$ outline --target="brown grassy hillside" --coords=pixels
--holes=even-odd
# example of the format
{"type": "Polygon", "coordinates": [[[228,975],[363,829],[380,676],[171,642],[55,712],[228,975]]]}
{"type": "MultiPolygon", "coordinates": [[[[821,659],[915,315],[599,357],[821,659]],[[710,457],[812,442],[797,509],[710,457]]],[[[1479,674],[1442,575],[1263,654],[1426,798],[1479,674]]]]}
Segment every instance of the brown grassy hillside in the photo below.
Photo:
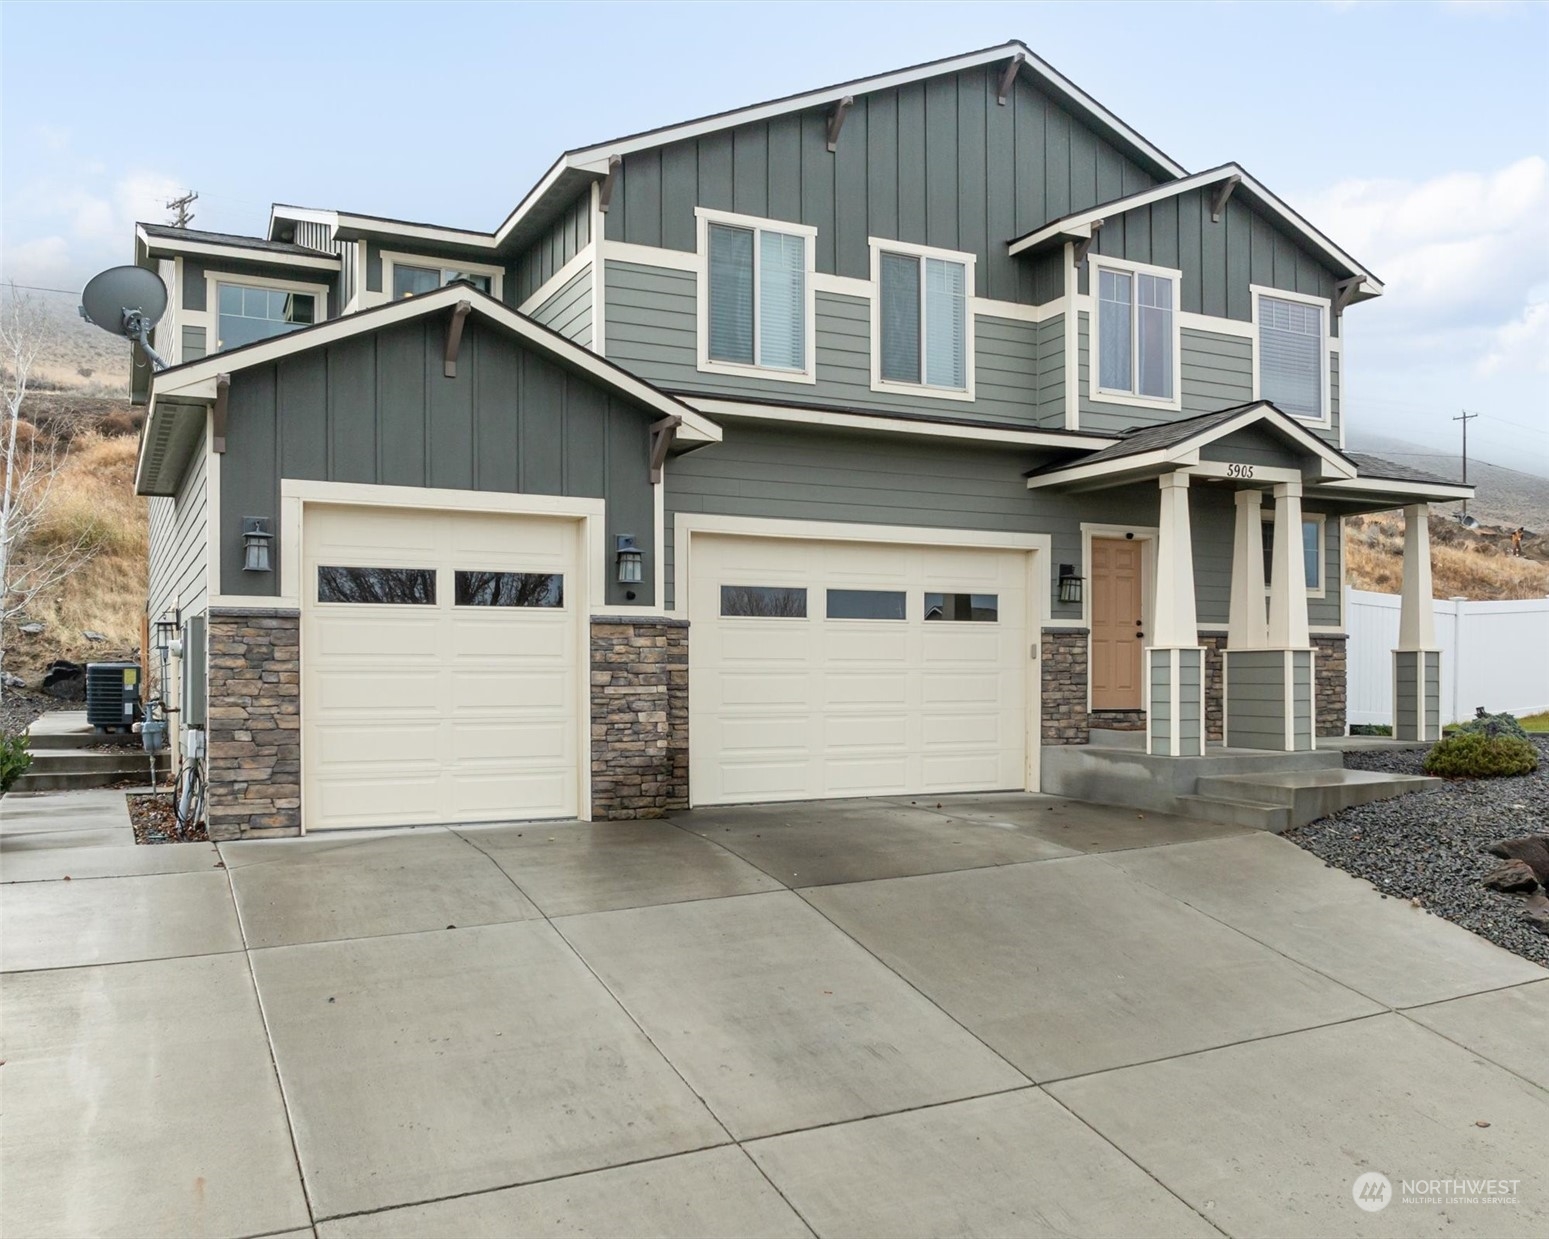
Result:
{"type": "MultiPolygon", "coordinates": [[[[1433,596],[1439,598],[1463,597],[1473,600],[1504,600],[1549,596],[1549,539],[1541,534],[1531,534],[1524,540],[1524,558],[1509,555],[1509,529],[1485,526],[1468,531],[1446,515],[1433,515],[1429,523],[1432,551],[1433,596]]],[[[1394,594],[1401,592],[1404,521],[1400,512],[1348,518],[1345,529],[1347,576],[1352,588],[1394,594]]]]}

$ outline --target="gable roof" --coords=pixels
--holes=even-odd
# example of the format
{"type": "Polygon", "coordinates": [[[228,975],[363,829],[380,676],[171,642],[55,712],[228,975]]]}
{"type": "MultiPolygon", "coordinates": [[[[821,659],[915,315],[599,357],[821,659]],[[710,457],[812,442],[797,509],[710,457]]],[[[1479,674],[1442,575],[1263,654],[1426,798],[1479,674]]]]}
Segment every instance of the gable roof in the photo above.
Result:
{"type": "Polygon", "coordinates": [[[1200,448],[1253,425],[1263,424],[1287,438],[1309,455],[1320,459],[1323,474],[1330,479],[1354,479],[1359,471],[1354,461],[1268,402],[1261,400],[1207,414],[1154,425],[1131,432],[1120,441],[1074,460],[1037,469],[1028,475],[1029,488],[1059,485],[1154,468],[1161,469],[1197,464],[1200,448]]]}
{"type": "Polygon", "coordinates": [[[192,405],[202,406],[216,399],[221,377],[391,326],[447,312],[466,302],[471,314],[478,314],[564,366],[584,374],[660,417],[679,417],[679,437],[688,442],[718,442],[722,437],[721,427],[695,409],[626,370],[466,284],[452,284],[423,295],[401,299],[175,366],[154,374],[136,474],[136,493],[146,493],[147,479],[160,469],[156,455],[167,450],[171,441],[167,429],[159,424],[192,405]]]}
{"type": "Polygon", "coordinates": [[[1362,282],[1351,300],[1359,300],[1382,295],[1382,281],[1234,162],[1230,163],[1060,217],[1010,242],[1012,256],[1068,241],[1088,239],[1105,218],[1132,211],[1194,190],[1218,185],[1236,177],[1235,193],[1240,193],[1281,223],[1334,267],[1362,282]]]}

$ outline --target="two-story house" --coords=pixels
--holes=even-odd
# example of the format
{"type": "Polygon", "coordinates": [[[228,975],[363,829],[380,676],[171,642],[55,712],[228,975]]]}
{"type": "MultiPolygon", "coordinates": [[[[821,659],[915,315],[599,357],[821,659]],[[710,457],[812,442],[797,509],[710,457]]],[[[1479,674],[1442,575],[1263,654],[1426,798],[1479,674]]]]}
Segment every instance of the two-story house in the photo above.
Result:
{"type": "Polygon", "coordinates": [[[1379,279],[1236,163],[1193,174],[1017,42],[568,151],[490,233],[278,204],[261,239],[140,225],[136,261],[161,271],[174,297],[154,341],[173,367],[136,370],[149,410],[136,485],[153,500],[150,618],[181,634],[181,724],[207,728],[212,836],[408,823],[650,815],[691,804],[1071,786],[1072,756],[1099,727],[1139,729],[1151,754],[1197,757],[1208,743],[1294,754],[1344,730],[1342,517],[1401,506],[1409,513],[1405,627],[1394,670],[1400,735],[1435,736],[1437,659],[1429,624],[1425,506],[1469,491],[1345,452],[1343,316],[1383,292],[1379,279]]]}

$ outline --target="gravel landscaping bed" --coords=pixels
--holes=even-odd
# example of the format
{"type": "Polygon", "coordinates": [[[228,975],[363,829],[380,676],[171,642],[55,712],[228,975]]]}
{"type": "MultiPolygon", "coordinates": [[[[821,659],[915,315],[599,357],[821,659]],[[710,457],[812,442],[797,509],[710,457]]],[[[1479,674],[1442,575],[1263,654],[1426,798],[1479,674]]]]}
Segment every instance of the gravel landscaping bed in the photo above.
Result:
{"type": "MultiPolygon", "coordinates": [[[[1549,937],[1522,920],[1524,900],[1483,888],[1481,878],[1502,863],[1486,849],[1497,840],[1549,832],[1549,738],[1533,737],[1540,754],[1540,768],[1529,776],[1451,781],[1438,790],[1350,808],[1286,833],[1286,837],[1330,864],[1371,882],[1387,896],[1408,899],[1526,958],[1549,967],[1549,937]]],[[[1346,769],[1421,775],[1425,750],[1397,751],[1346,752],[1346,769]]]]}

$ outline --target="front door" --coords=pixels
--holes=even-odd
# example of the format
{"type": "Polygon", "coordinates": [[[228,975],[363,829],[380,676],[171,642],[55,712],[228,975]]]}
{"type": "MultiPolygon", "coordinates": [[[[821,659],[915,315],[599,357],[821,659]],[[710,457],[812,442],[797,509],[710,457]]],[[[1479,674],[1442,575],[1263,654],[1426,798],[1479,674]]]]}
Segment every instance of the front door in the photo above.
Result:
{"type": "Polygon", "coordinates": [[[1137,540],[1094,538],[1091,544],[1091,700],[1093,710],[1139,710],[1142,706],[1142,653],[1143,645],[1142,542],[1137,540]]]}

